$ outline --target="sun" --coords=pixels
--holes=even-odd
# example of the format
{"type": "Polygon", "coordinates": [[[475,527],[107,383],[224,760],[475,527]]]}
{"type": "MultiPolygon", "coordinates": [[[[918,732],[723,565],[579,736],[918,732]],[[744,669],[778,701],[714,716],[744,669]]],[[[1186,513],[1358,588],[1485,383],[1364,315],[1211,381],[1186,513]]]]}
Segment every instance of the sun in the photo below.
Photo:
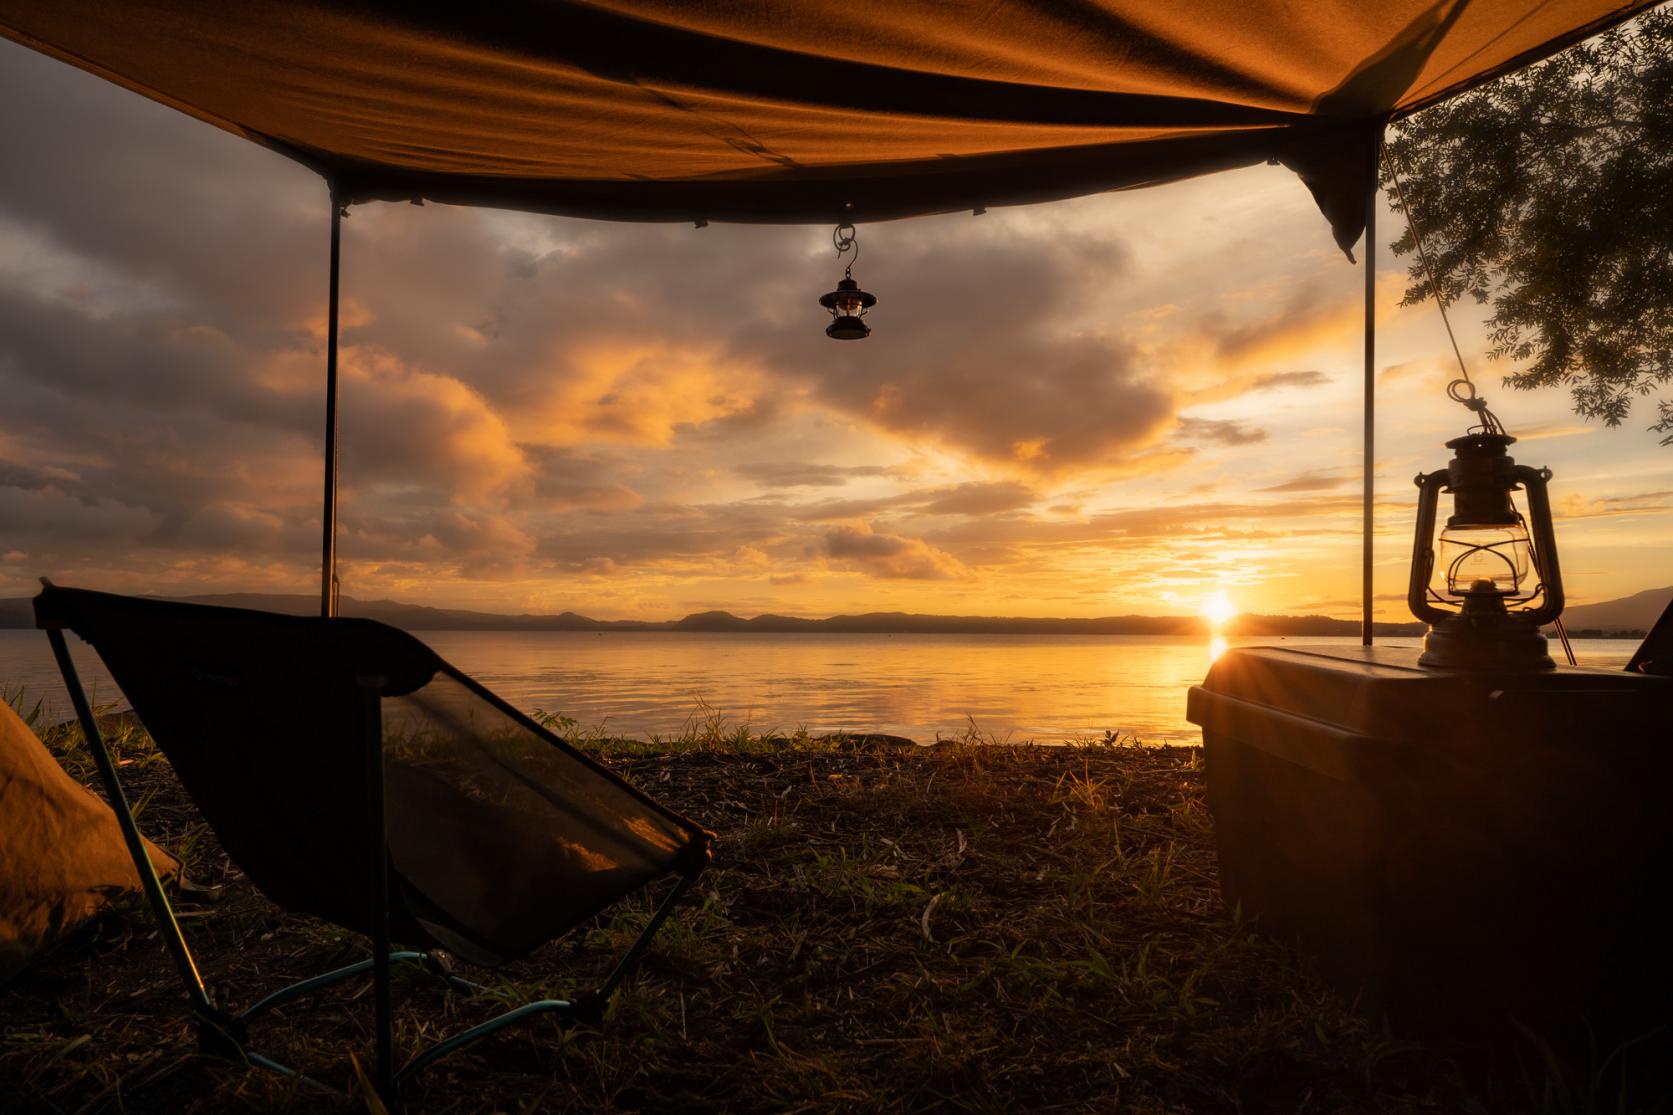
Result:
{"type": "Polygon", "coordinates": [[[1217,630],[1236,614],[1236,607],[1223,589],[1210,596],[1205,597],[1201,606],[1202,613],[1217,630]]]}

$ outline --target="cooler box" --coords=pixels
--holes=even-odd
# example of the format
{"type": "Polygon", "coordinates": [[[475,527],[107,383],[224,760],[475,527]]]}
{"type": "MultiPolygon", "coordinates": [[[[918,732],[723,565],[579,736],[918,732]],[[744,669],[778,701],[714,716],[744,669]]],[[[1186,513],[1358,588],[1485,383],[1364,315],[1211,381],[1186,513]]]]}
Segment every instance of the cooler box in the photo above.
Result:
{"type": "Polygon", "coordinates": [[[1510,675],[1420,668],[1416,649],[1340,647],[1227,650],[1189,695],[1188,718],[1203,728],[1208,800],[1215,822],[1224,899],[1276,936],[1298,940],[1345,995],[1408,1032],[1483,1036],[1525,1029],[1549,1038],[1631,1036],[1668,1020],[1672,970],[1668,895],[1673,679],[1579,667],[1510,675]]]}

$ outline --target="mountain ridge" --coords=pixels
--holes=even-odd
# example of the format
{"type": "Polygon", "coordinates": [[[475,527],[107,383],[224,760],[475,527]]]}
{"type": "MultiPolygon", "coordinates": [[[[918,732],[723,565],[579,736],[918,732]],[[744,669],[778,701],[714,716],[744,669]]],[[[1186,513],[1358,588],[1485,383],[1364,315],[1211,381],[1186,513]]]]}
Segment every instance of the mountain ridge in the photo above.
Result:
{"type": "MultiPolygon", "coordinates": [[[[1211,631],[1207,619],[1189,615],[1153,616],[1133,614],[1091,618],[1045,617],[953,616],[900,612],[874,612],[838,615],[817,619],[767,613],[746,619],[721,610],[694,613],[675,620],[598,620],[570,611],[553,614],[504,614],[342,596],[339,606],[343,615],[373,619],[412,631],[463,630],[632,632],[637,631],[797,633],[942,634],[1113,634],[1206,636],[1211,631]]],[[[1224,629],[1229,634],[1332,635],[1357,633],[1357,622],[1322,616],[1265,616],[1250,614],[1234,618],[1224,629]]],[[[317,614],[318,597],[300,594],[222,593],[163,597],[159,599],[307,615],[317,614]]],[[[33,628],[33,613],[29,597],[0,598],[0,629],[33,628]]],[[[1378,623],[1378,634],[1390,635],[1420,633],[1420,624],[1378,623]]]]}
{"type": "MultiPolygon", "coordinates": [[[[1208,636],[1209,621],[1200,616],[1131,614],[1091,618],[1046,617],[959,616],[898,612],[845,613],[819,619],[767,613],[748,618],[717,610],[694,613],[674,620],[599,620],[568,610],[553,614],[507,614],[342,596],[342,615],[373,619],[411,631],[468,630],[631,632],[636,631],[797,633],[942,634],[1108,634],[1208,636]]],[[[1565,612],[1566,625],[1575,630],[1616,632],[1648,629],[1673,597],[1673,585],[1609,601],[1572,607],[1565,612]]],[[[1297,616],[1248,613],[1232,618],[1221,631],[1228,635],[1356,635],[1359,622],[1318,615],[1297,616]]],[[[158,598],[310,616],[317,613],[318,597],[304,594],[220,593],[158,598]]],[[[0,630],[34,627],[30,597],[0,598],[0,630]]],[[[1375,635],[1406,636],[1421,634],[1425,627],[1418,622],[1375,622],[1375,635]]]]}

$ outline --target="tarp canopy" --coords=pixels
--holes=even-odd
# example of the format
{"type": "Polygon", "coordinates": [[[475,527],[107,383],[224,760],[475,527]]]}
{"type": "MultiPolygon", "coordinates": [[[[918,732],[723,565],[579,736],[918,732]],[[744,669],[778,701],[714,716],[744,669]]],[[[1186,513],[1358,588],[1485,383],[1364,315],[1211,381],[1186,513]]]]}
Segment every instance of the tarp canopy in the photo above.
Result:
{"type": "Polygon", "coordinates": [[[0,7],[1,34],[306,162],[335,179],[343,201],[430,199],[610,219],[775,222],[865,221],[1053,199],[1154,184],[1275,159],[1302,174],[1344,249],[1359,237],[1376,140],[1384,122],[1542,57],[1653,5],[1603,0],[1080,0],[600,0],[588,4],[533,0],[446,4],[275,2],[237,0],[6,0],[0,7]]]}

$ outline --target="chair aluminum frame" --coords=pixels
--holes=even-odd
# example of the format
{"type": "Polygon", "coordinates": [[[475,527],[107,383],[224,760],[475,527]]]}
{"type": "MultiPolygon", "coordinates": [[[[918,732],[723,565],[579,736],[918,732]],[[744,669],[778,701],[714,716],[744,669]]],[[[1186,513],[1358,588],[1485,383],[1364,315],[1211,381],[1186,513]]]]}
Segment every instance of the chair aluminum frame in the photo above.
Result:
{"type": "MultiPolygon", "coordinates": [[[[573,999],[548,999],[525,1003],[426,1047],[397,1069],[394,1061],[391,974],[394,963],[419,963],[457,990],[506,998],[505,994],[456,976],[429,951],[391,951],[388,892],[388,862],[385,825],[380,677],[359,678],[368,796],[364,851],[372,868],[373,884],[385,898],[375,907],[369,959],[309,977],[276,990],[236,1015],[219,1009],[209,995],[139,831],[60,627],[45,629],[78,720],[163,940],[187,993],[201,1050],[256,1065],[335,1093],[330,1087],[250,1048],[247,1023],[256,1016],[300,996],[370,973],[373,979],[376,1055],[371,1081],[379,1096],[392,1101],[401,1087],[423,1068],[505,1027],[542,1014],[556,1014],[562,1023],[598,1024],[616,988],[634,971],[653,937],[702,871],[701,863],[679,873],[680,878],[604,981],[596,988],[573,999]]],[[[485,688],[465,677],[469,687],[521,721],[528,721],[485,688]]]]}

